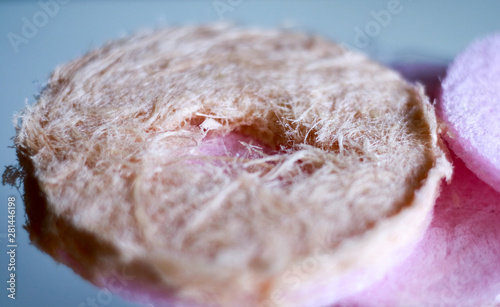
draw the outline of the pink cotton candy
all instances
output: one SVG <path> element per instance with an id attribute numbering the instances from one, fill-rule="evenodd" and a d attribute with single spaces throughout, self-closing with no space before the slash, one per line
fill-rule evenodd
<path id="1" fill-rule="evenodd" d="M 454 157 L 454 174 L 450 185 L 444 184 L 436 205 L 433 220 L 430 227 L 409 258 L 395 268 L 380 282 L 368 289 L 340 302 L 337 306 L 500 306 L 500 193 L 492 189 L 471 172 L 460 159 Z"/>
<path id="2" fill-rule="evenodd" d="M 453 150 L 477 176 L 489 184 L 498 191 L 500 191 L 500 33 L 473 43 L 467 50 L 458 56 L 448 70 L 447 75 L 442 85 L 442 95 L 438 108 L 439 115 L 447 124 L 449 129 L 447 140 Z"/>

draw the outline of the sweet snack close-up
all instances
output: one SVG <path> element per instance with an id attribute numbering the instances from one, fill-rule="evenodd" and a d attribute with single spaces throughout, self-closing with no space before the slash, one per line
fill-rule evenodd
<path id="1" fill-rule="evenodd" d="M 500 43 L 500 32 L 481 39 L 473 43 L 455 59 L 448 69 L 446 77 L 442 84 L 442 91 L 438 106 L 439 116 L 445 121 L 447 128 L 446 139 L 452 149 L 478 177 L 500 192 Z"/>
<path id="2" fill-rule="evenodd" d="M 369 287 L 402 261 L 419 242 L 430 224 L 435 201 L 444 182 L 452 176 L 452 167 L 432 105 L 421 86 L 406 81 L 398 73 L 364 56 L 317 36 L 276 29 L 243 28 L 222 24 L 183 26 L 146 31 L 109 43 L 55 69 L 37 100 L 18 114 L 15 146 L 30 189 L 26 191 L 27 229 L 34 245 L 96 285 L 106 287 L 110 277 L 122 274 L 161 306 L 325 306 Z"/>

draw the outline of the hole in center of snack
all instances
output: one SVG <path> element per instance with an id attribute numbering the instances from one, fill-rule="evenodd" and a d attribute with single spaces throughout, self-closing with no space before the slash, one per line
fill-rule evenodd
<path id="1" fill-rule="evenodd" d="M 204 156 L 232 157 L 246 159 L 256 159 L 271 155 L 278 153 L 268 145 L 265 144 L 257 138 L 243 133 L 241 132 L 233 131 L 223 135 L 212 133 L 208 133 L 199 146 L 199 153 Z"/>

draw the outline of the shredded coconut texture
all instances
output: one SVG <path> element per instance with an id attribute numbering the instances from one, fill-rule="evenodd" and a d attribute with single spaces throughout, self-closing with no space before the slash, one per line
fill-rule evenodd
<path id="1" fill-rule="evenodd" d="M 233 306 L 307 306 L 332 302 L 335 288 L 317 293 L 318 284 L 326 289 L 351 271 L 372 266 L 389 267 L 393 250 L 418 240 L 425 228 L 442 178 L 451 176 L 451 166 L 443 152 L 433 109 L 421 89 L 407 83 L 395 72 L 319 37 L 279 30 L 244 29 L 223 25 L 170 28 L 141 33 L 120 41 L 113 42 L 55 70 L 36 104 L 22 111 L 15 141 L 19 154 L 25 157 L 48 206 L 30 231 L 32 240 L 42 249 L 60 261 L 72 259 L 81 275 L 97 284 L 102 276 L 127 268 L 127 275 L 163 290 L 180 302 Z M 296 268 L 307 268 L 298 280 L 291 277 Z M 303 263 L 315 259 L 312 266 Z"/>

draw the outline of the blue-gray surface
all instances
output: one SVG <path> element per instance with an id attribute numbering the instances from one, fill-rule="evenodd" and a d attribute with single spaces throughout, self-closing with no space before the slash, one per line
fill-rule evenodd
<path id="1" fill-rule="evenodd" d="M 476 38 L 500 30 L 500 2 L 495 0 L 487 1 L 428 1 L 418 0 L 344 1 L 256 1 L 248 0 L 166 1 L 111 1 L 44 0 L 40 1 L 0 1 L 0 127 L 0 166 L 12 164 L 16 161 L 14 149 L 8 148 L 15 133 L 12 122 L 13 114 L 28 103 L 33 103 L 35 95 L 56 65 L 77 57 L 111 39 L 117 38 L 142 28 L 149 28 L 167 24 L 190 24 L 225 20 L 247 25 L 272 26 L 286 26 L 320 34 L 371 54 L 381 60 L 397 59 L 401 60 L 444 61 L 451 59 L 470 42 Z M 30 245 L 26 231 L 20 226 L 24 224 L 24 209 L 19 193 L 8 186 L 0 186 L 0 250 L 5 251 L 0 254 L 0 282 L 4 285 L 0 293 L 0 306 L 92 306 L 92 300 L 98 306 L 138 306 L 117 296 L 109 297 L 62 265 L 58 265 L 49 257 Z M 7 298 L 8 263 L 7 244 L 7 199 L 10 195 L 16 197 L 17 211 L 16 300 Z M 390 13 L 385 15 L 381 9 Z"/>

